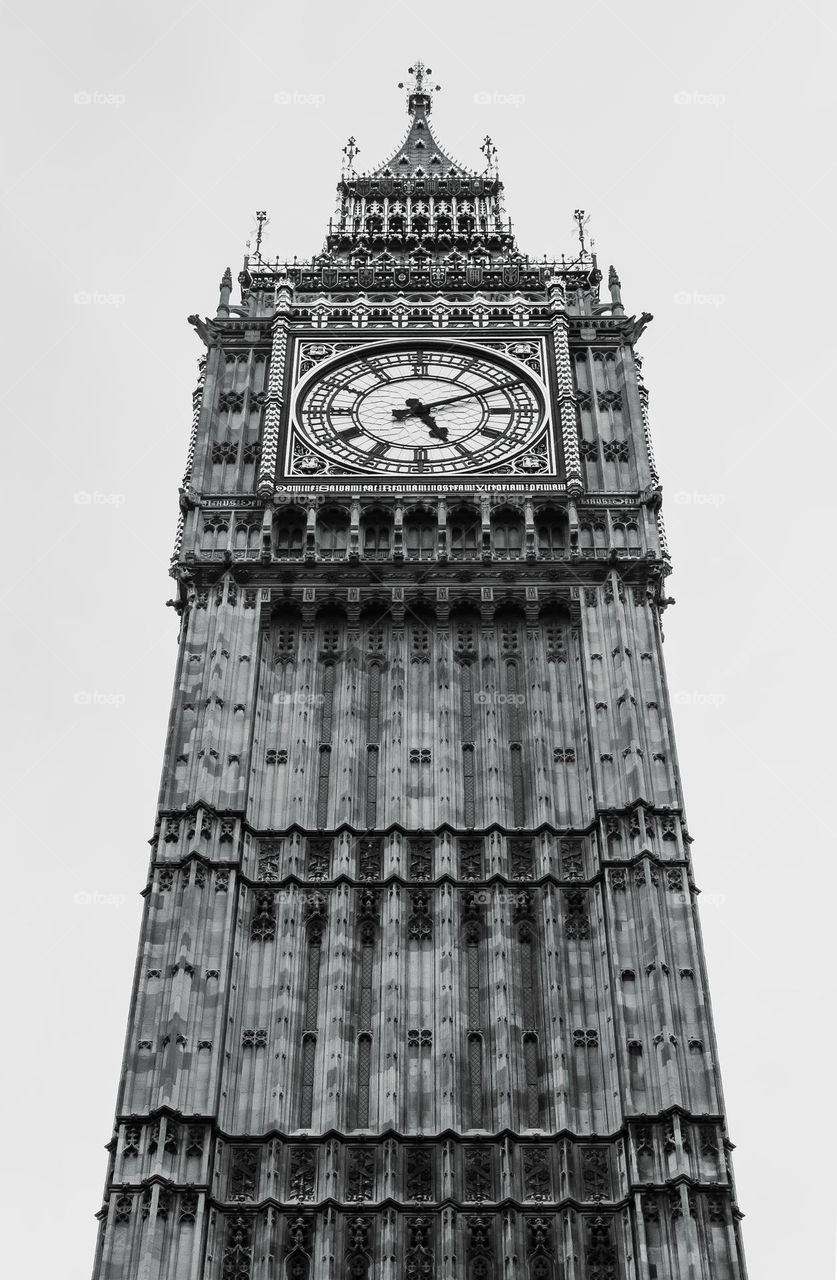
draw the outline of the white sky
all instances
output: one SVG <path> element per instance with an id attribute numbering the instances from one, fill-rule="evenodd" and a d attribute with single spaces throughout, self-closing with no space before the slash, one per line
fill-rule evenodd
<path id="1" fill-rule="evenodd" d="M 3 2 L 5 154 L 1 202 L 6 310 L 3 452 L 12 511 L 2 602 L 7 675 L 4 746 L 6 1066 L 5 1167 L 21 1202 L 5 1238 L 10 1274 L 88 1278 L 116 1090 L 174 665 L 176 624 L 167 574 L 199 346 L 184 317 L 214 311 L 222 268 L 237 270 L 258 207 L 269 210 L 268 250 L 304 256 L 320 246 L 348 133 L 359 139 L 358 168 L 374 166 L 397 145 L 407 121 L 397 82 L 420 56 L 443 85 L 432 119 L 440 139 L 462 162 L 477 165 L 483 134 L 493 134 L 521 247 L 534 253 L 573 251 L 573 208 L 588 210 L 602 268 L 617 264 L 628 310 L 656 315 L 641 343 L 674 565 L 666 647 L 698 884 L 749 1266 L 754 1280 L 834 1275 L 833 980 L 832 723 L 833 593 L 822 558 L 833 542 L 825 484 L 835 462 L 829 434 L 834 282 L 822 278 L 833 252 L 833 147 L 823 123 L 834 116 L 832 12 L 814 3 L 480 3 L 282 5 L 250 2 L 25 4 Z M 123 900 L 77 906 L 79 891 Z"/>

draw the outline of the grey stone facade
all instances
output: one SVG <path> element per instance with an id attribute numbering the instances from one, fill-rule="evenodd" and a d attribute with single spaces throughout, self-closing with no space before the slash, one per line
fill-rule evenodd
<path id="1" fill-rule="evenodd" d="M 172 570 L 181 625 L 178 666 L 95 1276 L 222 1280 L 431 1277 L 554 1280 L 739 1280 L 745 1273 L 663 658 L 661 622 L 669 564 L 636 342 L 650 317 L 626 316 L 615 271 L 603 302 L 595 257 L 539 262 L 518 253 L 489 142 L 483 174 L 453 162 L 430 132 L 431 93 L 419 65 L 408 93 L 408 138 L 373 174 L 355 174 L 351 143 L 325 251 L 308 263 L 267 262 L 257 248 L 244 263 L 237 306 L 227 272 L 214 319 L 191 318 L 204 347 Z M 401 395 L 427 385 L 429 400 Z"/>

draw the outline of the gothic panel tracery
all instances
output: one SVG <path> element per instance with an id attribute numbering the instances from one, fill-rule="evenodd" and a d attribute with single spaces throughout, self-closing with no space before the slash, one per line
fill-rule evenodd
<path id="1" fill-rule="evenodd" d="M 173 569 L 180 633 L 177 684 L 152 865 L 96 1277 L 141 1274 L 152 1254 L 163 1272 L 226 1280 L 325 1280 L 332 1275 L 490 1280 L 619 1280 L 679 1274 L 687 1254 L 706 1275 L 741 1280 L 738 1223 L 693 897 L 696 891 L 663 673 L 660 618 L 669 563 L 636 343 L 649 318 L 626 316 L 615 270 L 606 292 L 578 209 L 579 248 L 554 262 L 521 253 L 505 213 L 494 144 L 486 137 L 477 170 L 454 162 L 431 130 L 431 72 L 416 63 L 407 89 L 408 135 L 380 167 L 359 173 L 351 139 L 325 248 L 309 260 L 273 261 L 263 243 L 264 211 L 233 304 L 231 271 L 224 274 L 216 317 L 191 321 L 206 350 L 195 394 Z"/>

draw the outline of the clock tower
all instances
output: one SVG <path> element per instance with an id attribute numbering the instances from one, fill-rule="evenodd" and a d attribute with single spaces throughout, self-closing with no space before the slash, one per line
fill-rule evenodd
<path id="1" fill-rule="evenodd" d="M 309 261 L 269 260 L 259 233 L 242 266 L 238 304 L 225 271 L 214 318 L 190 317 L 203 346 L 172 569 L 180 624 L 178 663 L 95 1271 L 96 1280 L 334 1280 L 346 1276 L 376 1280 L 741 1280 L 745 1271 L 661 642 L 667 554 L 637 341 L 651 316 L 628 316 L 614 268 L 603 298 L 598 264 L 583 240 L 572 257 L 535 260 L 517 250 L 490 139 L 475 170 L 450 157 L 431 131 L 432 73 L 418 62 L 410 71 L 407 136 L 381 167 L 359 173 L 350 139 L 324 250 Z"/>

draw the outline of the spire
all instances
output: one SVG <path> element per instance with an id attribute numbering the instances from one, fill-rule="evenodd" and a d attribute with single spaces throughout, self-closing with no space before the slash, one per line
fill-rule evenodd
<path id="1" fill-rule="evenodd" d="M 428 119 L 434 95 L 440 87 L 431 80 L 432 71 L 419 59 L 409 69 L 410 81 L 398 83 L 407 93 L 408 128 L 405 137 L 388 159 L 372 171 L 356 172 L 353 163 L 359 149 L 353 136 L 343 149 L 341 181 L 338 186 L 338 209 L 330 224 L 325 251 L 331 257 L 374 259 L 383 253 L 402 261 L 462 253 L 472 259 L 517 253 L 512 229 L 504 214 L 494 143 L 486 136 L 481 149 L 486 162 L 482 171 L 459 164 L 435 137 Z"/>
<path id="2" fill-rule="evenodd" d="M 442 176 L 471 176 L 472 172 L 453 159 L 436 139 L 427 120 L 431 110 L 433 93 L 439 91 L 440 86 L 427 81 L 432 72 L 419 59 L 409 69 L 412 83 L 399 82 L 399 88 L 407 88 L 407 108 L 410 121 L 407 134 L 397 150 L 385 163 L 373 171 L 373 176 L 403 178 Z"/>

